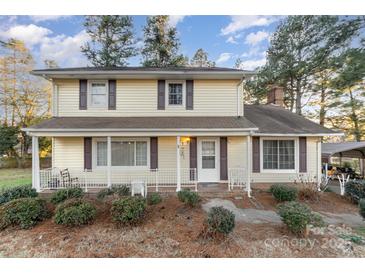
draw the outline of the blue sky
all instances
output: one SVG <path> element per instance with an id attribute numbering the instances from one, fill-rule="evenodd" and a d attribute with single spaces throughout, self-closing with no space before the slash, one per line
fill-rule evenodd
<path id="1" fill-rule="evenodd" d="M 230 67 L 234 66 L 235 60 L 240 57 L 243 61 L 242 69 L 253 69 L 265 63 L 265 53 L 268 46 L 268 39 L 279 23 L 280 17 L 276 16 L 170 16 L 170 25 L 177 27 L 178 32 L 181 43 L 181 53 L 191 58 L 198 48 L 204 48 L 209 54 L 209 58 L 216 62 L 217 66 Z M 37 68 L 43 68 L 43 59 L 55 59 L 61 67 L 67 67 L 84 66 L 88 64 L 87 59 L 80 53 L 80 46 L 89 39 L 83 28 L 84 16 L 0 16 L 0 39 L 5 40 L 11 37 L 23 40 L 31 50 L 37 62 Z M 136 37 L 141 39 L 143 35 L 142 29 L 146 22 L 146 16 L 133 16 Z M 129 59 L 130 66 L 136 66 L 140 64 L 141 56 Z"/>

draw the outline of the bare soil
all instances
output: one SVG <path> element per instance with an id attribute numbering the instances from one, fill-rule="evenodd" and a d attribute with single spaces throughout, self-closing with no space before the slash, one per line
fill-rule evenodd
<path id="1" fill-rule="evenodd" d="M 338 236 L 344 233 L 353 233 L 351 229 L 345 226 L 324 228 L 320 231 L 312 230 L 308 237 L 302 239 L 290 234 L 283 224 L 257 224 L 237 222 L 234 230 L 227 238 L 215 239 L 204 237 L 202 233 L 206 214 L 200 205 L 195 208 L 186 207 L 173 195 L 165 197 L 160 204 L 148 207 L 148 212 L 143 223 L 133 227 L 117 227 L 112 221 L 109 213 L 110 203 L 94 200 L 98 210 L 98 215 L 94 223 L 90 225 L 76 228 L 65 227 L 54 224 L 52 219 L 46 220 L 29 230 L 22 230 L 15 228 L 9 228 L 0 232 L 0 257 L 167 257 L 365 257 L 365 247 L 343 240 Z M 232 200 L 237 207 L 248 208 L 256 208 L 261 205 L 265 209 L 275 209 L 276 203 L 269 193 L 263 190 L 256 190 L 253 194 L 257 202 L 252 202 L 246 197 L 237 200 L 238 193 L 224 199 Z M 309 205 L 314 209 L 343 211 L 347 212 L 357 210 L 355 205 L 333 193 L 324 193 L 320 203 Z M 210 197 L 203 197 L 201 204 L 209 201 Z"/>

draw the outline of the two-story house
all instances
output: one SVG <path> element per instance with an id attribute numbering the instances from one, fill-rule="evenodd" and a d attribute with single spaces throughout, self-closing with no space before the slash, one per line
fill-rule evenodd
<path id="1" fill-rule="evenodd" d="M 141 181 L 158 190 L 164 187 L 178 190 L 184 187 L 198 188 L 200 184 L 211 182 L 228 183 L 229 188 L 240 186 L 250 191 L 250 183 L 283 183 L 292 182 L 300 175 L 317 180 L 321 177 L 321 137 L 340 134 L 312 122 L 283 108 L 283 91 L 277 87 L 269 93 L 267 105 L 245 105 L 243 101 L 242 83 L 252 72 L 226 68 L 151 68 L 137 67 L 115 68 L 101 68 L 85 67 L 36 70 L 32 73 L 50 79 L 53 85 L 53 118 L 23 130 L 33 137 L 33 185 L 38 191 L 63 187 L 75 184 L 87 189 L 109 187 L 114 184 L 130 183 Z M 52 169 L 39 170 L 38 140 L 40 136 L 52 137 Z"/>

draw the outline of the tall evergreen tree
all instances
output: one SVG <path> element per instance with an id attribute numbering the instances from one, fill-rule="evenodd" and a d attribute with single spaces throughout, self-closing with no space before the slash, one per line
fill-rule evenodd
<path id="1" fill-rule="evenodd" d="M 308 96 L 313 89 L 312 82 L 314 75 L 323 70 L 327 69 L 329 58 L 333 57 L 349 44 L 357 33 L 360 26 L 359 20 L 342 20 L 337 16 L 290 16 L 281 23 L 271 39 L 271 44 L 268 51 L 268 57 L 267 64 L 260 70 L 266 77 L 266 81 L 260 83 L 260 87 L 264 88 L 270 84 L 280 84 L 284 87 L 285 93 L 285 101 L 290 110 L 294 110 L 298 114 L 302 115 L 302 109 L 305 103 L 303 97 Z"/>
<path id="2" fill-rule="evenodd" d="M 169 25 L 169 16 L 159 15 L 161 16 L 151 16 L 147 18 L 147 23 L 144 29 L 144 45 L 142 49 L 142 55 L 143 59 L 142 64 L 147 67 L 162 67 L 183 66 L 187 64 L 187 58 L 177 52 L 179 52 L 180 43 L 177 36 L 177 32 L 176 28 Z"/>
<path id="3" fill-rule="evenodd" d="M 91 37 L 91 42 L 87 42 L 84 46 L 81 47 L 81 50 L 92 64 L 97 67 L 103 67 L 124 66 L 128 65 L 127 59 L 136 55 L 135 43 L 133 31 L 133 22 L 131 16 L 109 15 L 104 15 L 100 16 L 86 16 L 84 24 L 87 34 Z"/>
<path id="4" fill-rule="evenodd" d="M 199 48 L 194 55 L 190 62 L 190 65 L 193 67 L 215 67 L 215 62 L 208 59 L 208 53 L 201 48 Z"/>

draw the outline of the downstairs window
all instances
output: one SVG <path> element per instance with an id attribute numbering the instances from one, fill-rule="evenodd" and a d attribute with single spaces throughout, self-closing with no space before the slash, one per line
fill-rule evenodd
<path id="1" fill-rule="evenodd" d="M 295 170 L 295 140 L 263 140 L 263 169 L 272 170 Z"/>

